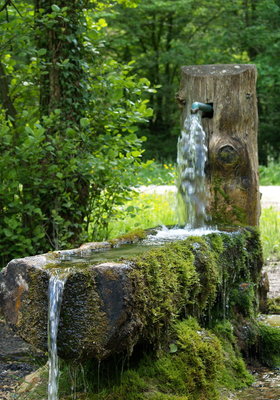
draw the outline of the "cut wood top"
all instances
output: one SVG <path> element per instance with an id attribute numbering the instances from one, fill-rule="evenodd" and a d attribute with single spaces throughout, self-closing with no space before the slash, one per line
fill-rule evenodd
<path id="1" fill-rule="evenodd" d="M 218 76 L 224 76 L 238 74 L 242 73 L 247 70 L 252 70 L 252 69 L 256 70 L 255 64 L 213 64 L 211 65 L 201 65 L 183 66 L 182 71 L 184 74 L 196 76 L 205 76 L 209 75 Z"/>

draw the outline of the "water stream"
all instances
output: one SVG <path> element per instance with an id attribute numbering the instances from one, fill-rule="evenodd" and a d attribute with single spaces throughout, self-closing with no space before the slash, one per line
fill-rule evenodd
<path id="1" fill-rule="evenodd" d="M 65 275 L 59 276 L 52 274 L 49 281 L 49 303 L 48 326 L 48 351 L 49 357 L 48 361 L 49 371 L 48 394 L 48 400 L 58 400 L 58 383 L 59 371 L 57 349 L 57 337 L 59 321 L 60 314 L 60 310 L 62 299 L 64 286 L 66 279 Z"/>
<path id="2" fill-rule="evenodd" d="M 207 219 L 206 206 L 207 206 L 208 192 L 206 185 L 205 172 L 205 167 L 207 160 L 207 156 L 206 135 L 202 126 L 200 113 L 187 115 L 178 142 L 177 156 L 178 172 L 178 183 L 179 205 L 178 203 L 180 223 L 184 223 L 189 228 L 196 228 L 204 226 Z"/>

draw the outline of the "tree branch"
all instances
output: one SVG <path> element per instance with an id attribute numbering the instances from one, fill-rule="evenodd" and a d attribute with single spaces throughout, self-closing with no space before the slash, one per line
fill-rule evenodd
<path id="1" fill-rule="evenodd" d="M 0 13 L 1 12 L 5 9 L 7 10 L 7 7 L 10 5 L 16 10 L 21 17 L 22 17 L 22 15 L 17 7 L 13 2 L 12 0 L 6 0 L 4 4 L 0 9 Z"/>

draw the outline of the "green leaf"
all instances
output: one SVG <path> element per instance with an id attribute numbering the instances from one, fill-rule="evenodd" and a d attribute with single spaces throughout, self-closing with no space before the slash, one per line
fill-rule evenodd
<path id="1" fill-rule="evenodd" d="M 80 120 L 80 124 L 82 128 L 85 128 L 89 126 L 90 122 L 88 118 L 81 118 Z"/>
<path id="2" fill-rule="evenodd" d="M 132 151 L 131 154 L 133 157 L 140 157 L 142 153 L 142 151 Z"/>
<path id="3" fill-rule="evenodd" d="M 54 4 L 51 6 L 52 10 L 52 11 L 56 12 L 60 12 L 61 8 L 60 10 L 60 7 L 55 4 Z"/>
<path id="4" fill-rule="evenodd" d="M 41 56 L 46 54 L 47 52 L 48 51 L 44 48 L 42 48 L 37 51 L 38 56 Z"/>
<path id="5" fill-rule="evenodd" d="M 175 343 L 171 343 L 169 346 L 169 352 L 172 353 L 176 353 L 178 350 L 178 348 L 176 344 Z"/>

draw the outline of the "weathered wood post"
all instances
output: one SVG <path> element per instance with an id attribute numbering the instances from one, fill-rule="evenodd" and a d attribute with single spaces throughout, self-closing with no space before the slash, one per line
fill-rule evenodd
<path id="1" fill-rule="evenodd" d="M 202 123 L 208 139 L 208 163 L 206 173 L 207 184 L 209 185 L 210 197 L 208 207 L 208 213 L 211 217 L 211 224 L 258 225 L 260 213 L 260 197 L 258 183 L 257 129 L 258 125 L 256 88 L 256 69 L 254 65 L 244 64 L 234 65 L 203 65 L 182 67 L 182 75 L 180 89 L 177 98 L 183 109 L 182 114 L 183 121 L 190 112 L 192 103 L 197 102 L 213 104 L 213 114 L 210 118 L 202 114 Z"/>

